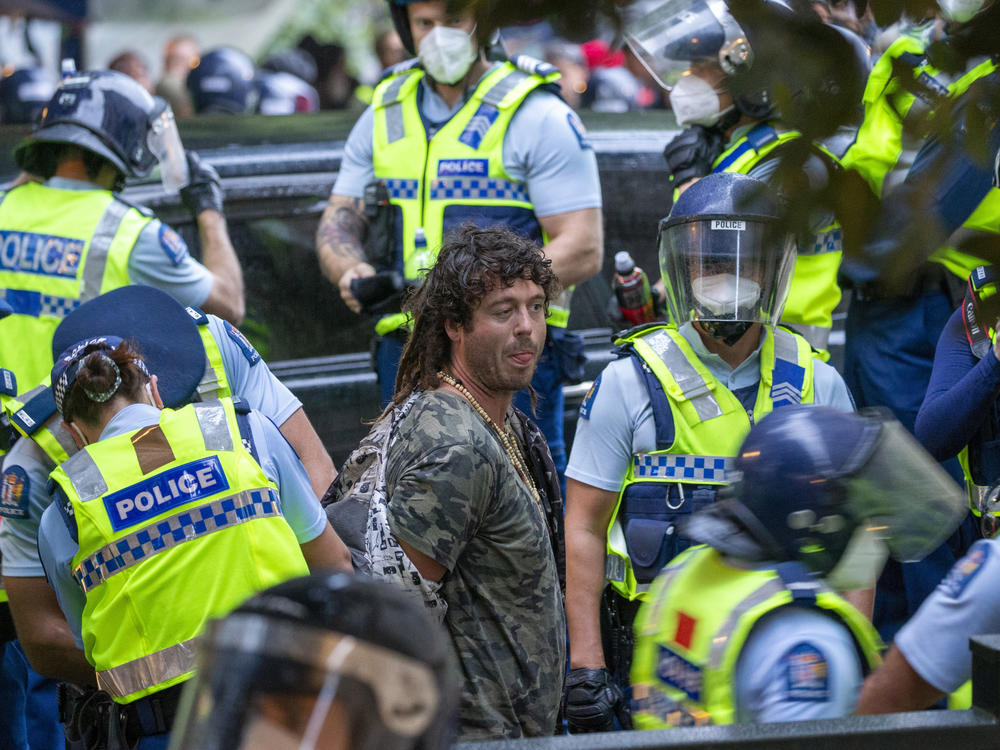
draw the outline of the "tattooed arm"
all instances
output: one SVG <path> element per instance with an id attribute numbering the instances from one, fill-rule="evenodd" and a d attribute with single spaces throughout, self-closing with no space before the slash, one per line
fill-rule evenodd
<path id="1" fill-rule="evenodd" d="M 316 246 L 319 263 L 324 274 L 333 284 L 338 285 L 341 297 L 350 309 L 359 314 L 362 307 L 350 291 L 351 279 L 374 275 L 375 269 L 365 261 L 362 244 L 366 221 L 364 216 L 362 199 L 333 193 L 320 221 L 316 236 Z"/>

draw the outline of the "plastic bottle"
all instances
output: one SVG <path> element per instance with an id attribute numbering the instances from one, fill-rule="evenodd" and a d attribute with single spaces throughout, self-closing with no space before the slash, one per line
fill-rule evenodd
<path id="1" fill-rule="evenodd" d="M 615 267 L 614 288 L 620 310 L 626 321 L 633 326 L 655 321 L 655 315 L 651 288 L 647 274 L 637 266 L 628 251 L 621 251 L 615 254 Z"/>

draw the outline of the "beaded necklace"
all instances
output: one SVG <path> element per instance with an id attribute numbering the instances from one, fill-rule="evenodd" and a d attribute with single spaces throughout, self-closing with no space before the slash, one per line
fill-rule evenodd
<path id="1" fill-rule="evenodd" d="M 508 427 L 501 428 L 486 411 L 468 389 L 459 381 L 449 374 L 442 371 L 437 371 L 438 378 L 456 390 L 467 400 L 477 413 L 494 431 L 498 436 L 511 462 L 521 479 L 527 486 L 536 502 L 541 505 L 540 495 L 527 467 L 526 461 Z"/>

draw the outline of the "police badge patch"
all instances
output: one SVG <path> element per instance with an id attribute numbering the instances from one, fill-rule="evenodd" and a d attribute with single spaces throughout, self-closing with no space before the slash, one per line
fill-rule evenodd
<path id="1" fill-rule="evenodd" d="M 241 350 L 251 366 L 256 365 L 261 360 L 261 356 L 241 331 L 227 321 L 223 322 L 228 335 Z"/>
<path id="2" fill-rule="evenodd" d="M 188 255 L 188 249 L 182 237 L 176 231 L 161 223 L 159 231 L 159 240 L 162 248 L 175 266 L 179 265 Z"/>
<path id="3" fill-rule="evenodd" d="M 12 466 L 5 471 L 0 482 L 0 516 L 15 519 L 24 519 L 28 517 L 28 507 L 30 495 L 30 481 L 24 469 L 19 466 Z"/>
<path id="4" fill-rule="evenodd" d="M 828 668 L 827 661 L 823 653 L 809 643 L 800 643 L 788 651 L 783 658 L 786 669 L 786 701 L 829 701 Z"/>

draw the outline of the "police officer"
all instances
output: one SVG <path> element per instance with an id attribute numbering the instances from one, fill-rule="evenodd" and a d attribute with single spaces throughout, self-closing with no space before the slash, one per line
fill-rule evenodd
<path id="1" fill-rule="evenodd" d="M 256 68 L 250 57 L 240 50 L 230 47 L 220 47 L 204 53 L 187 75 L 186 84 L 196 114 L 248 114 L 256 111 L 260 96 L 259 90 L 255 82 Z"/>
<path id="2" fill-rule="evenodd" d="M 175 746 L 215 750 L 262 750 L 346 748 L 397 750 L 445 750 L 453 740 L 459 680 L 442 630 L 421 606 L 387 583 L 346 574 L 313 575 L 285 582 L 256 595 L 225 618 L 212 623 L 200 648 L 199 671 L 185 691 Z"/>
<path id="3" fill-rule="evenodd" d="M 750 430 L 735 462 L 738 474 L 725 499 L 690 518 L 685 531 L 698 545 L 674 559 L 659 575 L 636 620 L 637 639 L 632 671 L 635 721 L 642 728 L 787 721 L 845 716 L 853 711 L 863 675 L 878 665 L 881 643 L 871 623 L 836 592 L 870 585 L 888 554 L 911 560 L 935 548 L 962 517 L 964 504 L 959 488 L 891 415 L 854 415 L 821 407 L 779 409 Z"/>
<path id="4" fill-rule="evenodd" d="M 662 0 L 640 0 L 624 10 L 626 38 L 631 48 L 663 87 L 670 91 L 670 104 L 679 125 L 688 128 L 667 146 L 665 154 L 675 187 L 681 190 L 692 181 L 710 172 L 740 172 L 777 185 L 787 200 L 802 194 L 820 195 L 830 184 L 844 146 L 835 146 L 834 139 L 803 141 L 803 133 L 784 122 L 777 103 L 811 102 L 810 92 L 821 86 L 821 80 L 786 80 L 781 73 L 762 74 L 767 53 L 775 54 L 775 38 L 781 38 L 793 12 L 780 0 L 761 2 L 756 15 L 738 22 L 724 2 L 697 0 L 679 4 Z M 828 359 L 827 347 L 832 326 L 832 314 L 842 298 L 836 277 L 842 254 L 841 226 L 835 221 L 832 202 L 818 202 L 807 221 L 797 221 L 796 231 L 801 233 L 791 286 L 782 321 L 794 328 Z M 845 29 L 823 25 L 817 18 L 811 27 L 803 17 L 794 28 L 797 33 L 810 35 L 819 50 L 825 44 L 837 50 L 845 48 L 849 65 L 840 67 L 838 87 L 860 91 L 869 66 L 868 52 L 860 38 Z M 810 63 L 803 60 L 803 69 L 810 71 Z"/>
<path id="5" fill-rule="evenodd" d="M 149 366 L 163 377 L 160 392 L 168 406 L 179 407 L 193 398 L 208 400 L 236 394 L 276 424 L 306 466 L 315 494 L 322 494 L 337 472 L 297 398 L 280 383 L 241 332 L 229 323 L 191 308 L 186 309 L 165 293 L 149 286 L 130 286 L 114 290 L 80 306 L 62 321 L 53 338 L 56 354 L 77 340 L 102 330 L 139 342 Z M 77 650 L 60 608 L 45 578 L 37 547 L 38 525 L 50 498 L 45 488 L 48 474 L 77 450 L 71 435 L 63 426 L 47 383 L 8 401 L 9 416 L 21 437 L 5 458 L 0 498 L 0 547 L 12 602 L 11 607 L 22 634 L 16 649 L 23 648 L 33 666 L 44 674 L 75 678 L 64 671 Z M 56 720 L 53 683 L 50 709 L 38 708 L 36 725 L 54 726 Z M 31 695 L 41 695 L 36 687 Z"/>
<path id="6" fill-rule="evenodd" d="M 753 424 L 774 409 L 801 403 L 817 403 L 852 412 L 853 404 L 846 386 L 833 368 L 815 358 L 805 339 L 775 325 L 781 314 L 795 249 L 765 184 L 743 174 L 719 173 L 702 178 L 683 193 L 659 228 L 660 264 L 672 323 L 634 329 L 618 340 L 624 357 L 606 367 L 584 399 L 567 473 L 566 547 L 567 551 L 567 608 L 572 668 L 568 677 L 566 714 L 572 731 L 609 730 L 618 696 L 611 677 L 626 683 L 631 655 L 631 621 L 658 570 L 691 542 L 677 530 L 679 521 L 712 502 L 727 479 L 741 441 Z M 602 645 L 601 600 L 606 584 L 605 611 L 610 613 Z"/>
<path id="7" fill-rule="evenodd" d="M 191 152 L 186 158 L 168 105 L 119 72 L 102 71 L 77 74 L 65 79 L 49 102 L 39 128 L 14 150 L 18 166 L 45 182 L 29 180 L 0 196 L 0 234 L 4 238 L 0 259 L 0 292 L 16 312 L 0 322 L 0 336 L 19 345 L 3 347 L 0 366 L 13 371 L 23 389 L 33 387 L 47 375 L 52 363 L 49 345 L 57 323 L 79 304 L 109 290 L 135 282 L 160 287 L 185 304 L 196 305 L 238 324 L 244 312 L 242 273 L 222 217 L 222 192 L 216 171 Z M 166 187 L 181 188 L 181 197 L 198 222 L 204 266 L 192 259 L 182 238 L 143 208 L 131 205 L 117 195 L 127 176 L 145 176 L 159 163 Z"/>
<path id="8" fill-rule="evenodd" d="M 418 58 L 392 68 L 376 88 L 372 105 L 362 114 L 348 138 L 338 177 L 317 233 L 317 251 L 322 269 L 352 311 L 370 310 L 358 296 L 369 277 L 397 279 L 417 284 L 422 270 L 432 266 L 445 234 L 465 222 L 504 225 L 542 243 L 564 288 L 583 281 L 601 270 L 603 243 L 600 190 L 595 156 L 577 116 L 559 98 L 554 67 L 520 56 L 508 62 L 489 63 L 484 54 L 493 30 L 475 22 L 471 10 L 452 15 L 445 0 L 418 2 L 388 0 L 393 20 L 407 50 Z M 564 345 L 568 311 L 564 304 L 551 307 L 549 339 L 532 384 L 540 399 L 537 417 L 560 473 L 565 464 L 559 350 Z M 391 401 L 399 358 L 405 339 L 405 317 L 387 313 L 376 320 L 376 365 L 383 403 Z M 361 244 L 367 230 L 375 234 L 382 218 L 366 219 L 365 187 L 375 180 L 384 183 L 391 230 L 377 232 L 385 241 L 366 255 Z M 514 404 L 531 415 L 530 396 L 523 391 Z"/>
<path id="9" fill-rule="evenodd" d="M 312 569 L 332 568 L 341 562 L 335 538 L 297 456 L 270 420 L 231 399 L 197 403 L 177 410 L 161 409 L 157 380 L 130 343 L 112 335 L 82 341 L 62 353 L 52 370 L 53 394 L 59 411 L 80 451 L 53 471 L 48 488 L 54 499 L 43 515 L 39 531 L 39 553 L 78 647 L 78 671 L 93 670 L 86 684 L 96 684 L 101 693 L 70 696 L 62 707 L 68 741 L 82 740 L 86 748 L 106 747 L 166 747 L 181 683 L 194 673 L 193 646 L 208 619 L 228 612 L 253 593 Z"/>

